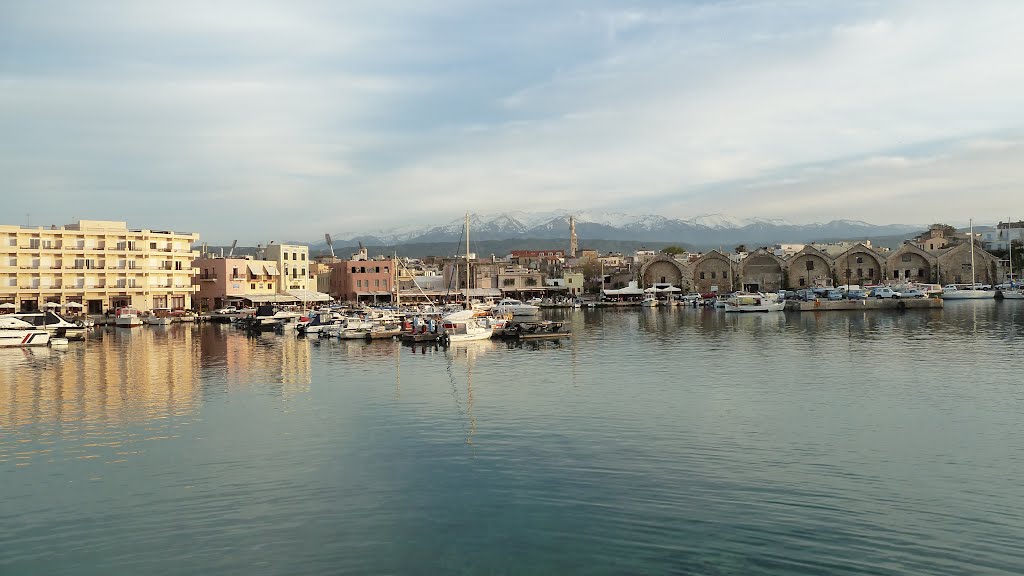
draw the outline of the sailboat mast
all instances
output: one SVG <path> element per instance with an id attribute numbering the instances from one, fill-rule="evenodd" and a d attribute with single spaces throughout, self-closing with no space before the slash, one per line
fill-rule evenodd
<path id="1" fill-rule="evenodd" d="M 971 290 L 975 289 L 976 279 L 975 269 L 974 248 L 973 220 L 973 219 L 970 219 L 970 232 L 971 254 L 972 285 Z"/>
<path id="2" fill-rule="evenodd" d="M 393 285 L 395 292 L 394 302 L 396 307 L 400 306 L 400 296 L 399 275 L 397 255 L 397 249 L 394 253 L 394 258 L 392 267 L 394 272 Z"/>
<path id="3" fill-rule="evenodd" d="M 1014 281 L 1013 280 L 1013 268 L 1012 249 L 1011 226 L 1011 222 L 1010 217 L 1007 217 L 1007 240 L 1009 248 L 1009 275 L 1010 287 L 1013 288 Z"/>
<path id="4" fill-rule="evenodd" d="M 466 227 L 466 250 L 465 254 L 466 262 L 466 285 L 465 308 L 470 309 L 470 300 L 469 296 L 470 292 L 470 262 L 469 251 L 470 247 L 469 234 L 470 215 L 467 210 L 466 215 L 465 229 Z"/>

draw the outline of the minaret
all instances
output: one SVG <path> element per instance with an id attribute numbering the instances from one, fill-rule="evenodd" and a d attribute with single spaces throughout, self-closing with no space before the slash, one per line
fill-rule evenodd
<path id="1" fill-rule="evenodd" d="M 578 245 L 577 242 L 577 237 L 575 223 L 575 217 L 570 215 L 569 222 L 570 239 L 569 254 L 570 258 L 576 258 Z"/>

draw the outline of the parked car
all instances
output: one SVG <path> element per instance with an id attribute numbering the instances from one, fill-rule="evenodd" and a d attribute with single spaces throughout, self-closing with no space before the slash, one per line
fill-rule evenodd
<path id="1" fill-rule="evenodd" d="M 852 300 L 863 299 L 867 299 L 867 291 L 860 289 L 853 289 L 846 292 L 846 298 Z"/>
<path id="2" fill-rule="evenodd" d="M 897 292 L 887 287 L 878 287 L 873 289 L 869 295 L 869 297 L 872 297 L 880 299 L 887 298 L 901 298 L 902 296 L 900 292 Z"/>
<path id="3" fill-rule="evenodd" d="M 928 297 L 926 293 L 920 290 L 916 289 L 911 289 L 900 292 L 902 298 L 923 298 Z"/>
<path id="4" fill-rule="evenodd" d="M 840 290 L 830 290 L 827 295 L 828 300 L 832 301 L 836 301 L 843 300 L 845 296 L 844 292 Z"/>

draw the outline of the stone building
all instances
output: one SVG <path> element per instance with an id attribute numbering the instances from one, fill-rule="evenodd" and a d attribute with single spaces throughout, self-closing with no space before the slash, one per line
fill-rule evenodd
<path id="1" fill-rule="evenodd" d="M 906 282 L 911 281 L 925 283 L 932 283 L 936 281 L 933 275 L 933 269 L 936 256 L 931 252 L 922 249 L 913 243 L 907 242 L 887 258 L 886 264 L 887 268 L 886 280 L 891 280 L 895 282 Z"/>
<path id="2" fill-rule="evenodd" d="M 879 283 L 884 275 L 886 267 L 886 259 L 878 253 L 867 243 L 856 243 L 847 250 L 837 255 L 833 260 L 833 267 L 838 281 L 844 284 L 869 285 Z"/>
<path id="3" fill-rule="evenodd" d="M 640 270 L 642 284 L 647 287 L 657 284 L 669 284 L 687 290 L 692 280 L 692 272 L 686 265 L 665 254 L 657 254 L 643 264 Z"/>
<path id="4" fill-rule="evenodd" d="M 943 251 L 937 255 L 935 262 L 939 284 L 949 284 L 972 283 L 971 260 L 971 243 L 965 242 Z M 998 284 L 997 276 L 998 258 L 976 245 L 974 249 L 974 282 L 986 284 Z"/>
<path id="5" fill-rule="evenodd" d="M 765 291 L 772 292 L 777 291 L 785 287 L 785 261 L 781 258 L 763 248 L 760 248 L 748 254 L 739 266 L 740 284 L 743 289 L 749 291 Z"/>
<path id="6" fill-rule="evenodd" d="M 733 271 L 735 267 L 729 256 L 716 250 L 712 250 L 694 261 L 691 265 L 694 291 L 701 293 L 718 292 L 731 292 L 733 288 Z"/>
<path id="7" fill-rule="evenodd" d="M 791 289 L 834 286 L 834 271 L 831 259 L 828 255 L 812 246 L 808 245 L 786 261 L 787 265 L 788 284 Z"/>

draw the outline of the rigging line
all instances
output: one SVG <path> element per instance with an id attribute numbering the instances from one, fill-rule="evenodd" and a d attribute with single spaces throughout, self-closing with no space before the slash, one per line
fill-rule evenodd
<path id="1" fill-rule="evenodd" d="M 468 436 L 469 430 L 466 420 L 466 414 L 461 404 L 454 375 L 452 371 L 452 355 L 449 348 L 444 351 L 446 362 L 446 370 L 448 374 L 451 385 L 453 399 L 454 399 L 456 409 L 464 434 Z"/>

